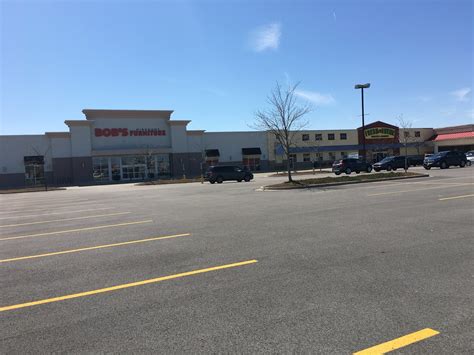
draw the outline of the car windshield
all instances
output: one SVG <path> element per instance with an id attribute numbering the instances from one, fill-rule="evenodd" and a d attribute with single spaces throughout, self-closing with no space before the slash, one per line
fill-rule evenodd
<path id="1" fill-rule="evenodd" d="M 433 155 L 432 158 L 437 158 L 445 156 L 448 152 L 446 151 L 444 152 L 440 152 L 436 154 Z"/>
<path id="2" fill-rule="evenodd" d="M 381 163 L 385 163 L 389 162 L 393 160 L 393 157 L 388 157 L 384 158 L 384 159 L 379 162 Z"/>

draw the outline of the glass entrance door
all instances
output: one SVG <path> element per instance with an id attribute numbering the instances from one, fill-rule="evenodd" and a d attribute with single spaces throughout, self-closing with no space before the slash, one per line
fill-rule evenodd
<path id="1" fill-rule="evenodd" d="M 144 180 L 146 176 L 146 165 L 144 164 L 138 164 L 134 165 L 123 165 L 122 168 L 122 180 Z"/>
<path id="2" fill-rule="evenodd" d="M 258 157 L 244 157 L 243 160 L 243 166 L 248 168 L 248 169 L 252 171 L 256 171 L 260 170 L 260 158 Z"/>
<path id="3" fill-rule="evenodd" d="M 27 164 L 29 165 L 25 165 L 25 179 L 26 185 L 31 186 L 40 185 L 44 183 L 44 165 L 42 164 Z"/>

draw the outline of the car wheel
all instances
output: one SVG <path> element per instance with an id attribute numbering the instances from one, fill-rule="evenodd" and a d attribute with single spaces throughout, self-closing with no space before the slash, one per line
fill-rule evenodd
<path id="1" fill-rule="evenodd" d="M 251 180 L 250 176 L 246 175 L 244 178 L 245 182 L 249 182 Z"/>
<path id="2" fill-rule="evenodd" d="M 446 169 L 450 166 L 444 161 L 442 163 L 441 161 L 440 168 L 442 169 Z"/>
<path id="3" fill-rule="evenodd" d="M 369 166 L 366 168 L 366 172 L 369 173 L 372 171 L 372 168 L 373 167 Z"/>
<path id="4" fill-rule="evenodd" d="M 242 182 L 242 179 L 237 179 L 237 182 Z"/>
<path id="5" fill-rule="evenodd" d="M 338 172 L 335 172 L 335 175 L 340 175 L 342 173 Z"/>
<path id="6" fill-rule="evenodd" d="M 467 161 L 467 166 L 471 166 L 472 162 L 471 164 L 471 161 Z"/>
<path id="7" fill-rule="evenodd" d="M 222 176 L 218 176 L 216 180 L 217 183 L 221 184 L 223 181 L 223 177 Z"/>
<path id="8" fill-rule="evenodd" d="M 398 169 L 395 167 L 394 166 L 393 171 L 396 171 Z"/>
<path id="9" fill-rule="evenodd" d="M 386 170 L 389 171 L 393 170 L 392 169 L 392 166 L 390 165 L 388 165 Z"/>
<path id="10" fill-rule="evenodd" d="M 465 167 L 466 163 L 463 161 L 460 162 L 460 166 L 461 168 Z"/>
<path id="11" fill-rule="evenodd" d="M 215 184 L 215 180 L 211 180 L 209 181 L 211 184 Z"/>
<path id="12" fill-rule="evenodd" d="M 429 170 L 432 168 L 428 166 L 424 166 L 424 169 Z"/>
<path id="13" fill-rule="evenodd" d="M 345 172 L 347 175 L 351 174 L 351 169 L 349 168 L 347 168 L 346 167 Z"/>
<path id="14" fill-rule="evenodd" d="M 361 172 L 358 170 L 355 171 L 357 175 L 358 174 Z"/>

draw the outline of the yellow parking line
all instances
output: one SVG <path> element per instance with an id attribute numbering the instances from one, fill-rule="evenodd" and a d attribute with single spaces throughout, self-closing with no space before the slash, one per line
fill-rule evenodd
<path id="1" fill-rule="evenodd" d="M 82 297 L 129 288 L 154 283 L 156 283 L 168 280 L 215 271 L 230 268 L 242 266 L 255 263 L 258 261 L 256 260 L 250 260 L 202 269 L 200 269 L 166 276 L 125 284 L 83 292 L 74 294 L 51 298 L 30 302 L 17 304 L 9 306 L 0 307 L 0 312 L 8 311 L 28 307 L 71 299 Z"/>
<path id="2" fill-rule="evenodd" d="M 165 236 L 149 238 L 145 239 L 122 242 L 97 246 L 80 248 L 76 249 L 40 254 L 13 258 L 0 260 L 0 263 L 3 263 L 28 259 L 38 258 L 57 255 L 73 253 L 84 251 L 99 249 L 114 247 L 147 242 L 174 238 L 188 236 L 192 235 L 189 233 L 184 233 L 186 234 L 181 234 Z"/>
<path id="3" fill-rule="evenodd" d="M 440 198 L 439 201 L 443 201 L 448 200 L 464 198 L 470 197 L 474 197 L 474 194 L 468 194 L 470 195 L 465 195 L 449 197 L 445 198 Z"/>
<path id="4" fill-rule="evenodd" d="M 416 192 L 424 190 L 438 189 L 455 187 L 468 186 L 473 185 L 470 183 L 456 183 L 458 184 L 453 184 L 449 186 L 439 186 L 433 187 L 421 188 L 409 190 L 395 191 L 378 193 L 372 194 L 368 194 L 368 196 L 377 196 L 395 194 L 409 192 Z"/>
<path id="5" fill-rule="evenodd" d="M 425 328 L 425 329 L 412 333 L 390 341 L 359 351 L 353 354 L 356 355 L 371 355 L 384 354 L 391 351 L 404 347 L 411 344 L 428 338 L 439 334 L 439 332 L 435 330 L 429 328 Z"/>
<path id="6" fill-rule="evenodd" d="M 0 241 L 28 238 L 53 235 L 67 233 L 83 231 L 94 230 L 106 228 L 118 227 L 123 226 L 139 224 L 148 223 L 152 222 L 152 220 L 142 220 L 144 221 L 139 221 L 107 225 L 98 226 L 82 228 L 66 230 L 51 232 L 42 233 L 27 235 L 7 237 L 5 238 L 0 238 Z"/>
<path id="7" fill-rule="evenodd" d="M 132 212 L 115 212 L 117 213 L 102 214 L 90 216 L 86 216 L 67 218 L 52 220 L 41 221 L 24 223 L 16 224 L 4 225 L 0 225 L 0 228 L 11 227 L 23 226 L 30 225 L 40 224 L 56 222 L 68 221 L 73 220 L 77 220 L 93 218 L 112 216 L 127 214 L 129 214 Z"/>
<path id="8" fill-rule="evenodd" d="M 114 209 L 114 207 L 106 207 L 102 208 L 95 208 L 91 210 L 92 209 L 77 210 L 58 212 L 52 212 L 40 214 L 24 215 L 19 215 L 4 217 L 0 217 L 0 220 L 9 219 L 17 219 L 31 217 L 47 216 L 52 215 L 63 214 L 67 214 L 85 212 L 92 212 L 102 210 L 107 210 Z"/>

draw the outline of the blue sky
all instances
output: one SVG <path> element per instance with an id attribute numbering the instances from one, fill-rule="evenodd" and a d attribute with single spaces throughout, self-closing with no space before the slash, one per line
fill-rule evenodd
<path id="1" fill-rule="evenodd" d="M 473 122 L 472 88 L 473 84 L 473 1 L 465 0 L 277 1 L 22 1 L 1 0 L 1 134 L 29 134 L 66 130 L 65 119 L 84 119 L 81 110 L 86 108 L 135 109 L 174 109 L 173 118 L 193 120 L 188 128 L 215 131 L 249 130 L 256 110 L 264 108 L 266 97 L 277 81 L 294 83 L 300 81 L 299 97 L 312 103 L 315 109 L 308 117 L 311 129 L 354 128 L 360 126 L 360 92 L 353 89 L 355 83 L 371 82 L 372 87 L 366 91 L 366 122 L 378 120 L 394 123 L 401 114 L 416 127 L 438 127 Z"/>

